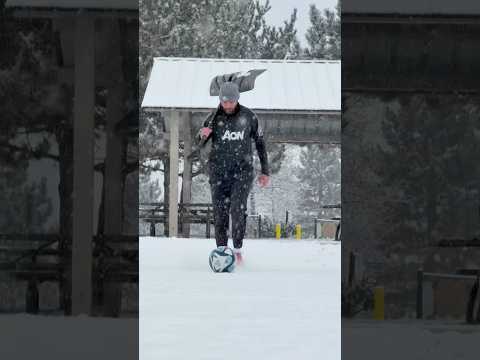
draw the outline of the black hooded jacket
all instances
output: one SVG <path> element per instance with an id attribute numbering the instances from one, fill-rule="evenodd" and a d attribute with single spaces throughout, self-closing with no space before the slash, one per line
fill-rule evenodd
<path id="1" fill-rule="evenodd" d="M 257 150 L 261 165 L 261 170 L 262 174 L 269 175 L 268 160 L 266 148 L 262 130 L 258 123 L 258 119 L 254 112 L 242 105 L 238 104 L 235 110 L 232 114 L 227 114 L 221 105 L 209 114 L 202 126 L 209 127 L 213 130 L 209 137 L 205 140 L 201 140 L 199 135 L 196 140 L 203 146 L 207 141 L 212 140 L 212 149 L 209 156 L 210 175 L 221 174 L 226 172 L 247 171 L 253 171 L 253 156 L 252 141 L 254 142 Z"/>

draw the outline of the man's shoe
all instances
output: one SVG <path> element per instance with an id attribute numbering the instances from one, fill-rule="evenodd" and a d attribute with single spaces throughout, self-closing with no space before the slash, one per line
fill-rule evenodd
<path id="1" fill-rule="evenodd" d="M 234 252 L 235 256 L 235 260 L 236 264 L 241 266 L 242 264 L 243 266 L 243 259 L 242 254 L 240 250 L 235 249 Z"/>

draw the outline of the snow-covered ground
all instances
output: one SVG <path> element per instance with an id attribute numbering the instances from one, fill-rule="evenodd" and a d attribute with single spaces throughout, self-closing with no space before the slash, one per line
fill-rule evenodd
<path id="1" fill-rule="evenodd" d="M 52 360 L 102 360 L 108 358 L 119 360 L 138 360 L 138 336 L 136 319 L 114 319 L 79 317 L 45 316 L 20 315 L 0 315 L 0 349 L 1 359 L 29 360 L 38 358 Z M 479 351 L 480 326 L 462 324 L 458 321 L 418 321 L 414 320 L 376 321 L 357 320 L 351 321 L 344 321 L 342 323 L 342 359 L 348 360 L 355 359 L 422 360 L 426 359 L 445 360 L 477 360 Z M 180 358 L 181 353 L 185 354 L 185 360 L 209 358 L 200 354 L 198 346 L 199 339 L 192 342 L 189 338 L 194 329 L 184 333 L 183 338 L 177 333 L 179 349 L 175 349 L 170 358 L 166 348 L 158 353 L 167 356 L 159 359 L 171 359 Z M 197 336 L 208 340 L 204 347 L 214 347 L 215 335 L 206 333 L 205 325 L 196 329 Z M 273 338 L 267 337 L 273 343 L 266 343 L 264 356 L 256 356 L 252 349 L 244 354 L 253 355 L 248 359 L 270 359 L 269 354 L 278 355 L 275 351 L 267 352 L 267 346 L 274 346 Z M 318 336 L 317 347 L 323 347 L 325 355 L 319 359 L 329 359 L 328 355 L 334 352 L 324 343 L 323 336 Z M 224 358 L 229 359 L 240 358 L 235 348 L 228 349 Z M 285 324 L 271 333 L 285 332 L 287 336 L 294 333 L 287 329 L 289 325 Z M 299 356 L 291 358 L 297 360 L 312 359 L 302 351 L 298 351 Z M 262 349 L 261 339 L 253 339 L 252 342 L 258 351 Z M 298 350 L 302 345 L 301 339 L 296 338 L 297 343 L 287 342 Z M 216 354 L 221 353 L 219 349 L 212 352 L 212 359 L 220 358 Z M 284 337 L 278 339 L 278 346 L 288 346 L 281 343 Z M 258 331 L 253 330 L 251 335 L 246 334 L 245 337 L 256 335 Z M 338 349 L 334 358 L 340 359 Z M 324 327 L 318 325 L 318 333 Z M 168 338 L 175 338 L 173 332 Z M 142 355 L 147 356 L 144 348 Z M 287 357 L 280 355 L 280 360 Z M 223 344 L 221 339 L 218 345 Z"/>
<path id="2" fill-rule="evenodd" d="M 340 310 L 340 243 L 316 240 L 244 240 L 245 265 L 229 275 L 213 273 L 208 266 L 208 254 L 215 246 L 214 239 L 176 239 L 143 237 L 140 241 L 140 360 L 156 359 L 183 360 L 187 359 L 204 360 L 268 359 L 283 360 L 299 359 L 304 360 L 340 360 L 341 331 Z"/>
<path id="3" fill-rule="evenodd" d="M 480 358 L 480 349 L 479 345 L 480 335 L 480 325 L 469 325 L 463 324 L 459 321 L 428 321 L 406 320 L 378 321 L 367 321 L 363 320 L 347 321 L 342 322 L 342 359 L 362 359 L 419 360 L 429 359 L 442 360 L 474 360 Z"/>
<path id="4" fill-rule="evenodd" d="M 0 315 L 0 359 L 22 359 L 45 358 L 51 360 L 92 360 L 109 358 L 131 360 L 138 359 L 138 346 L 141 360 L 152 359 L 184 360 L 249 359 L 301 360 L 318 359 L 340 359 L 340 344 L 342 339 L 342 359 L 434 360 L 474 360 L 479 356 L 480 325 L 464 325 L 459 321 L 432 321 L 398 320 L 393 321 L 340 320 L 340 244 L 321 240 L 250 240 L 245 243 L 246 265 L 231 274 L 213 274 L 208 267 L 208 253 L 215 246 L 212 239 L 184 239 L 142 238 L 140 242 L 141 259 L 140 286 L 140 339 L 136 319 L 111 319 L 87 317 Z"/>
<path id="5" fill-rule="evenodd" d="M 138 359 L 138 318 L 124 319 L 98 318 L 82 316 L 78 317 L 50 316 L 18 315 L 0 315 L 0 356 L 2 360 L 11 359 L 28 360 L 37 359 L 60 360 L 102 360 L 111 358 L 117 360 L 131 360 Z"/>

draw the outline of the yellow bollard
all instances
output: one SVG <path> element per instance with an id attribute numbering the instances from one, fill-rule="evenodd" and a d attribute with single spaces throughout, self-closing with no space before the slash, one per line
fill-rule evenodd
<path id="1" fill-rule="evenodd" d="M 374 290 L 374 319 L 377 320 L 384 320 L 384 288 L 382 287 L 375 287 Z"/>
<path id="2" fill-rule="evenodd" d="M 280 224 L 276 224 L 275 227 L 275 235 L 277 240 L 279 240 L 281 237 L 281 226 Z"/>
<path id="3" fill-rule="evenodd" d="M 302 231 L 300 223 L 299 225 L 298 223 L 295 227 L 295 236 L 297 240 L 300 240 L 302 236 Z"/>

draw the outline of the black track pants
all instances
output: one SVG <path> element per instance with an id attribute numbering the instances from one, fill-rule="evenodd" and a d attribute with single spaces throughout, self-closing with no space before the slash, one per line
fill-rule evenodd
<path id="1" fill-rule="evenodd" d="M 229 216 L 231 211 L 232 225 L 232 236 L 234 248 L 241 248 L 243 244 L 243 240 L 246 228 L 247 208 L 247 204 L 248 196 L 252 187 L 254 175 L 253 171 L 246 171 L 242 172 L 234 172 L 228 175 L 227 173 L 210 177 L 211 192 L 214 212 L 215 236 L 217 246 L 227 246 L 228 240 Z"/>

